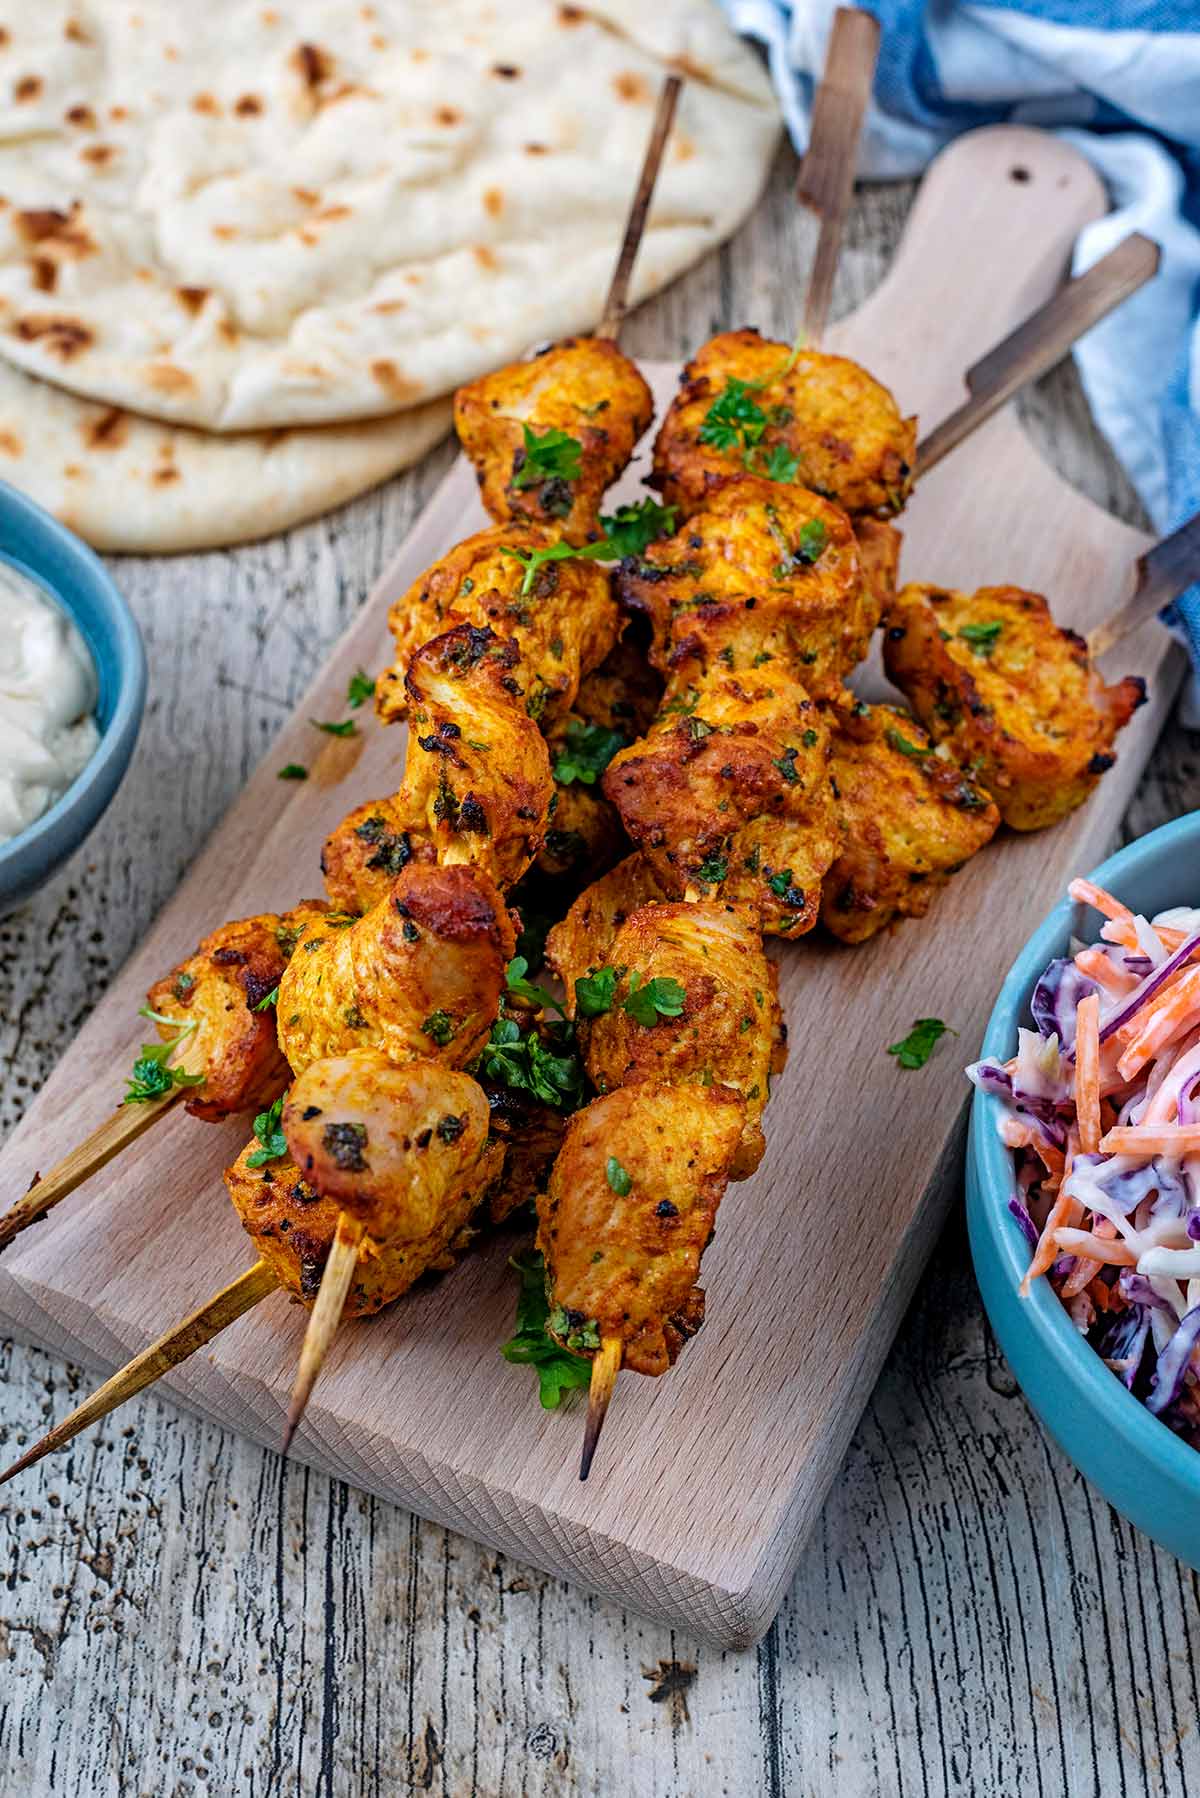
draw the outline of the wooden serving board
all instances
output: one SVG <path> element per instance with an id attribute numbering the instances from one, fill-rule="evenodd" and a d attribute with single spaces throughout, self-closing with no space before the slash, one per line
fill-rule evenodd
<path id="1" fill-rule="evenodd" d="M 856 951 L 811 939 L 780 952 L 792 1057 L 767 1110 L 768 1154 L 754 1180 L 729 1189 L 704 1266 L 709 1320 L 676 1369 L 661 1381 L 622 1376 L 590 1483 L 578 1483 L 581 1401 L 541 1413 L 530 1374 L 497 1355 L 513 1319 L 512 1239 L 485 1242 L 442 1282 L 341 1333 L 295 1446 L 298 1457 L 527 1561 L 729 1647 L 751 1643 L 772 1620 L 960 1178 L 961 1065 L 975 1055 L 996 987 L 1021 942 L 1073 872 L 1094 865 L 1110 842 L 1161 724 L 1180 672 L 1164 632 L 1151 625 L 1115 659 L 1149 676 L 1153 697 L 1123 737 L 1120 762 L 1088 805 L 1056 831 L 994 843 L 939 898 L 932 918 Z M 369 721 L 358 740 L 317 739 L 307 719 L 341 716 L 349 674 L 387 660 L 386 602 L 482 518 L 468 468 L 453 470 L 319 680 L 24 1119 L 0 1158 L 0 1202 L 7 1203 L 110 1110 L 142 1032 L 135 1014 L 147 985 L 219 919 L 286 905 L 319 889 L 318 844 L 349 807 L 399 784 L 405 736 Z M 1106 209 L 1099 181 L 1072 149 L 1032 131 L 1000 127 L 962 139 L 930 169 L 892 272 L 868 303 L 831 333 L 831 344 L 864 360 L 929 427 L 962 400 L 961 372 L 1057 287 L 1078 229 Z M 16 1334 L 109 1371 L 248 1264 L 248 1249 L 219 1177 L 246 1137 L 244 1122 L 209 1128 L 176 1112 L 0 1259 L 0 1320 Z M 1001 414 L 926 479 L 905 517 L 904 575 L 963 586 L 1012 581 L 1049 594 L 1062 620 L 1086 630 L 1126 597 L 1142 539 L 1065 486 L 1029 447 L 1010 412 Z M 267 1444 L 277 1443 L 306 1315 L 277 1293 L 163 1383 L 182 1404 Z M 883 1051 L 921 1015 L 940 1015 L 957 1029 L 922 1072 L 904 1072 Z M 275 770 L 291 759 L 313 768 L 308 784 L 280 784 Z M 678 371 L 648 367 L 661 407 Z M 24 1475 L 31 1497 L 44 1474 Z"/>

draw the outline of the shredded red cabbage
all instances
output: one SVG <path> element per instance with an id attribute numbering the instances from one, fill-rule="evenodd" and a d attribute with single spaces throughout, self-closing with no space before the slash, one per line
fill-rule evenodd
<path id="1" fill-rule="evenodd" d="M 1200 1304 L 1185 1315 L 1165 1348 L 1159 1353 L 1157 1368 L 1146 1403 L 1148 1409 L 1158 1415 L 1178 1399 L 1189 1364 L 1192 1353 L 1200 1337 Z"/>
<path id="2" fill-rule="evenodd" d="M 1172 975 L 1187 962 L 1200 946 L 1200 931 L 1191 935 L 1130 994 L 1123 1000 L 1100 1028 L 1100 1039 L 1102 1043 L 1139 1011 Z"/>

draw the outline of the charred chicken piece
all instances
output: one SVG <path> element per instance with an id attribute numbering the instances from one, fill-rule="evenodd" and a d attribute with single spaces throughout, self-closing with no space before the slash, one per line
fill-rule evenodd
<path id="1" fill-rule="evenodd" d="M 821 920 L 834 936 L 847 943 L 862 943 L 899 919 L 924 917 L 939 889 L 994 836 L 1001 816 L 988 794 L 961 769 L 947 750 L 936 750 L 926 732 L 906 711 L 890 706 L 857 704 L 834 716 L 831 771 L 840 839 L 839 853 L 823 883 Z"/>
<path id="2" fill-rule="evenodd" d="M 642 736 L 655 717 L 662 694 L 662 681 L 630 630 L 582 683 L 572 710 L 546 731 L 555 783 L 555 798 L 549 826 L 535 865 L 544 874 L 559 879 L 569 877 L 594 878 L 617 861 L 629 845 L 617 811 L 604 796 L 599 779 L 615 751 Z"/>
<path id="3" fill-rule="evenodd" d="M 386 723 L 404 717 L 409 703 L 405 680 L 411 658 L 428 640 L 460 625 L 491 628 L 498 640 L 514 640 L 519 647 L 526 709 L 547 729 L 574 705 L 581 679 L 604 659 L 618 638 L 619 620 L 608 571 L 594 561 L 572 558 L 543 562 L 528 594 L 521 593 L 527 570 L 518 555 L 554 545 L 561 534 L 555 529 L 516 522 L 486 530 L 465 539 L 425 572 L 390 609 L 388 622 L 396 643 L 396 661 L 376 682 L 376 710 Z"/>
<path id="4" fill-rule="evenodd" d="M 484 1079 L 480 1082 L 489 1102 L 491 1139 L 504 1149 L 503 1171 L 488 1195 L 488 1220 L 493 1226 L 505 1222 L 514 1212 L 543 1192 L 565 1131 L 567 1116 L 563 1111 L 543 1103 L 528 1092 Z"/>
<path id="5" fill-rule="evenodd" d="M 398 798 L 386 798 L 367 802 L 348 813 L 322 846 L 321 870 L 332 904 L 351 912 L 365 912 L 387 895 L 395 878 L 413 862 L 434 862 L 437 853 L 428 835 L 413 826 L 409 811 Z"/>
<path id="6" fill-rule="evenodd" d="M 498 523 L 514 519 L 556 524 L 564 536 L 581 543 L 594 531 L 601 498 L 630 460 L 633 450 L 653 418 L 653 396 L 637 368 L 612 342 L 591 337 L 566 338 L 525 362 L 512 364 L 459 389 L 455 397 L 455 427 L 463 449 L 475 467 L 484 507 Z"/>
<path id="7" fill-rule="evenodd" d="M 548 1329 L 570 1349 L 585 1354 L 598 1349 L 603 1336 L 623 1340 L 623 1366 L 654 1376 L 665 1372 L 703 1319 L 703 1295 L 694 1284 L 743 1131 L 745 1101 L 729 1086 L 676 1085 L 648 1080 L 598 1098 L 571 1118 L 539 1212 L 538 1246 L 545 1259 L 551 1308 Z"/>
<path id="8" fill-rule="evenodd" d="M 729 1171 L 733 1180 L 747 1179 L 759 1164 L 766 1147 L 761 1123 L 772 1071 L 782 1066 L 784 1035 L 776 992 L 777 972 L 766 959 L 754 916 L 718 901 L 652 903 L 638 908 L 619 929 L 605 960 L 617 975 L 609 1010 L 580 1025 L 586 1067 L 593 1084 L 602 1092 L 650 1080 L 710 1087 L 719 1082 L 740 1092 L 745 1104 L 743 1132 Z M 637 994 L 665 991 L 680 1010 L 662 1016 L 645 1000 L 639 1009 Z M 649 988 L 655 980 L 671 982 L 670 988 Z"/>
<path id="9" fill-rule="evenodd" d="M 197 951 L 152 986 L 147 995 L 149 1007 L 161 1017 L 198 1025 L 197 1038 L 205 1058 L 204 1083 L 189 1090 L 184 1107 L 194 1116 L 208 1122 L 269 1106 L 289 1082 L 290 1070 L 278 1043 L 275 1011 L 266 1001 L 277 987 L 296 946 L 309 929 L 320 925 L 328 909 L 322 901 L 310 900 L 283 914 L 264 914 L 225 924 L 202 940 Z M 173 1034 L 168 1025 L 158 1026 L 163 1038 Z"/>
<path id="10" fill-rule="evenodd" d="M 847 514 L 811 492 L 744 475 L 727 481 L 681 530 L 623 563 L 618 578 L 622 604 L 651 617 L 655 661 L 668 678 L 668 700 L 676 697 L 702 674 L 720 669 L 742 673 L 783 662 L 816 698 L 835 698 L 850 670 L 863 658 L 879 616 L 879 558 L 873 548 L 872 581 L 865 581 L 859 546 Z"/>
<path id="11" fill-rule="evenodd" d="M 594 967 L 610 964 L 613 942 L 628 917 L 648 902 L 668 898 L 668 891 L 645 856 L 635 852 L 588 886 L 577 898 L 563 919 L 551 928 L 546 941 L 546 960 L 564 985 L 569 1014 L 574 1016 L 576 980 Z"/>
<path id="12" fill-rule="evenodd" d="M 927 730 L 992 796 L 1006 825 L 1025 832 L 1058 823 L 1083 802 L 1115 760 L 1115 737 L 1146 698 L 1144 681 L 1132 676 L 1108 687 L 1090 663 L 1083 638 L 1056 625 L 1044 597 L 1015 587 L 986 587 L 972 594 L 913 584 L 901 589 L 885 618 L 884 655 L 886 670 Z"/>
<path id="13" fill-rule="evenodd" d="M 777 675 L 768 666 L 756 673 L 701 676 L 678 711 L 666 707 L 645 739 L 616 755 L 605 776 L 604 790 L 620 812 L 626 831 L 650 862 L 659 881 L 674 898 L 697 892 L 754 908 L 766 933 L 794 937 L 812 928 L 818 916 L 821 883 L 838 849 L 838 836 L 828 769 L 828 732 L 818 707 L 782 667 Z"/>
<path id="14" fill-rule="evenodd" d="M 377 1049 L 360 1049 L 312 1064 L 296 1079 L 283 1108 L 282 1127 L 292 1157 L 307 1183 L 363 1223 L 376 1243 L 428 1243 L 438 1230 L 457 1234 L 482 1196 L 482 1185 L 499 1171 L 504 1149 L 489 1144 L 489 1108 L 486 1096 L 474 1079 L 437 1061 L 416 1058 L 397 1066 Z"/>
<path id="15" fill-rule="evenodd" d="M 903 509 L 915 475 L 916 419 L 902 418 L 891 394 L 853 360 L 815 350 L 792 351 L 787 344 L 763 338 L 751 328 L 720 334 L 704 344 L 683 370 L 680 389 L 664 419 L 655 444 L 652 484 L 686 516 L 699 509 L 722 483 L 747 471 L 780 470 L 781 483 L 801 485 L 834 501 L 853 515 L 892 516 Z"/>
<path id="16" fill-rule="evenodd" d="M 276 1010 L 280 1045 L 297 1074 L 314 1062 L 361 1048 L 376 1048 L 398 1063 L 414 1057 L 437 1058 L 454 1067 L 471 1059 L 488 1036 L 504 986 L 505 968 L 514 951 L 514 932 L 504 901 L 487 875 L 472 867 L 413 863 L 391 882 L 389 893 L 361 918 L 309 931 L 281 980 Z"/>

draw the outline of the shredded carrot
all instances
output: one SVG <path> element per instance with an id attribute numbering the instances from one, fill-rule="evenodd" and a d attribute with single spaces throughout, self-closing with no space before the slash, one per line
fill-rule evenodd
<path id="1" fill-rule="evenodd" d="M 1184 1030 L 1194 1027 L 1196 1010 L 1200 1005 L 1200 969 L 1191 969 L 1175 976 L 1155 998 L 1145 1006 L 1137 1018 L 1137 1031 L 1120 1057 L 1117 1069 L 1125 1081 L 1131 1082 L 1146 1064 Z"/>
<path id="2" fill-rule="evenodd" d="M 1051 1260 L 1060 1252 L 1083 1256 L 1111 1265 L 1136 1266 L 1138 1253 L 1121 1240 L 1110 1241 L 1100 1237 L 1093 1231 L 1065 1225 L 1054 1230 L 1054 1253 Z M 1047 1219 L 1047 1228 L 1049 1232 L 1051 1219 Z"/>
<path id="3" fill-rule="evenodd" d="M 1102 949 L 1092 947 L 1081 951 L 1075 957 L 1076 966 L 1087 976 L 1116 996 L 1124 996 L 1135 989 L 1139 984 L 1138 976 L 1116 967 Z"/>
<path id="4" fill-rule="evenodd" d="M 1064 1170 L 1064 1153 L 1046 1142 L 1040 1132 L 1011 1118 L 1007 1118 L 1002 1121 L 999 1132 L 1007 1147 L 1030 1149 L 1040 1158 L 1048 1173 L 1062 1177 Z"/>
<path id="5" fill-rule="evenodd" d="M 1100 1110 L 1099 1035 L 1099 995 L 1091 992 L 1078 1004 L 1076 1024 L 1075 1100 L 1081 1150 L 1088 1154 L 1097 1152 L 1101 1136 Z"/>
<path id="6" fill-rule="evenodd" d="M 1113 896 L 1087 879 L 1077 878 L 1070 882 L 1068 889 L 1069 897 L 1078 903 L 1089 905 L 1108 919 L 1134 922 L 1134 913 Z"/>
<path id="7" fill-rule="evenodd" d="M 1053 1265 L 1059 1252 L 1055 1237 L 1058 1230 L 1078 1222 L 1084 1212 L 1081 1203 L 1070 1194 L 1060 1192 L 1049 1214 L 1037 1247 L 1020 1287 L 1021 1296 L 1028 1296 L 1034 1280 L 1047 1272 Z"/>
<path id="8" fill-rule="evenodd" d="M 1164 1155 L 1174 1158 L 1200 1153 L 1200 1125 L 1173 1125 L 1130 1125 L 1113 1127 L 1100 1141 L 1100 1152 L 1107 1154 L 1126 1154 L 1145 1157 Z"/>

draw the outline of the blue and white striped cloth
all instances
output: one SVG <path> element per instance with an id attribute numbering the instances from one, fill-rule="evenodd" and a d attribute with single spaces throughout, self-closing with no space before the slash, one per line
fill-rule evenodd
<path id="1" fill-rule="evenodd" d="M 1114 211 L 1082 232 L 1074 256 L 1075 273 L 1085 270 L 1131 230 L 1140 230 L 1161 245 L 1160 275 L 1084 338 L 1075 353 L 1092 411 L 1161 533 L 1200 511 L 1200 0 L 873 0 L 882 31 L 874 97 L 865 128 L 860 173 L 875 178 L 911 176 L 958 133 L 980 125 L 1008 121 L 1058 130 L 1088 157 L 1107 183 Z M 736 29 L 763 42 L 795 146 L 805 149 L 815 89 L 837 0 L 720 0 Z M 1174 609 L 1200 675 L 1200 589 L 1197 584 Z M 1200 677 L 1192 694 L 1192 721 L 1200 725 Z"/>

